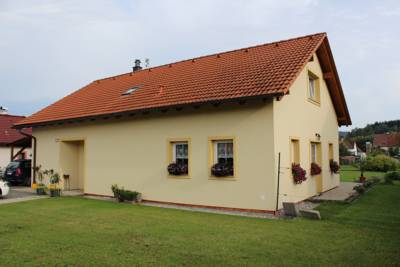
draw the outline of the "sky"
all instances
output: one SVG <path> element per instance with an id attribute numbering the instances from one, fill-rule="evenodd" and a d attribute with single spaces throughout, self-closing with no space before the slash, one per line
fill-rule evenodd
<path id="1" fill-rule="evenodd" d="M 259 0 L 119 0 L 56 0 L 0 0 L 0 105 L 8 108 L 10 114 L 29 115 L 97 79 L 131 71 L 135 59 L 150 58 L 150 67 L 204 55 L 320 32 L 327 32 L 354 127 L 362 127 L 369 123 L 400 118 L 400 1 L 355 1 L 301 0 L 281 1 Z"/>

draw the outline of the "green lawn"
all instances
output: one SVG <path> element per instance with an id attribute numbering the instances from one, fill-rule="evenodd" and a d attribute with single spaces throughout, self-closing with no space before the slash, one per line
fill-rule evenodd
<path id="1" fill-rule="evenodd" d="M 352 182 L 359 178 L 360 176 L 360 170 L 357 168 L 353 166 L 349 165 L 341 165 L 340 168 L 340 173 L 341 181 Z M 383 178 L 384 174 L 384 172 L 367 171 L 363 173 L 366 178 L 377 177 Z"/>
<path id="2" fill-rule="evenodd" d="M 174 210 L 68 197 L 53 199 L 45 199 L 12 204 L 0 205 L 0 266 L 149 266 L 333 266 L 400 266 L 400 184 L 392 185 L 378 185 L 360 199 L 352 204 L 324 204 L 320 208 L 324 221 L 312 221 L 303 219 L 285 220 L 269 220 Z"/>

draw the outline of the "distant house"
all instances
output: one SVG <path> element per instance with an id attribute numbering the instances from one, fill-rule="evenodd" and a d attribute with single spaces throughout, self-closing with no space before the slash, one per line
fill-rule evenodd
<path id="1" fill-rule="evenodd" d="M 398 132 L 396 133 L 391 133 L 375 134 L 373 140 L 373 147 L 382 149 L 387 151 L 391 148 L 398 147 L 400 147 L 400 133 Z"/>
<path id="2" fill-rule="evenodd" d="M 32 127 L 37 144 L 37 163 L 46 168 L 57 170 L 65 180 L 61 186 L 65 189 L 78 189 L 89 195 L 110 196 L 112 183 L 141 192 L 145 201 L 207 207 L 272 212 L 282 207 L 282 201 L 297 202 L 338 186 L 340 182 L 339 175 L 330 172 L 330 160 L 339 161 L 338 144 L 338 126 L 352 124 L 326 33 L 312 35 L 205 56 L 141 70 L 138 63 L 132 72 L 94 81 L 88 85 L 16 124 L 18 128 Z M 307 172 L 307 181 L 295 183 L 292 173 L 292 163 L 300 164 Z M 322 169 L 322 173 L 310 176 L 311 163 L 317 163 Z"/>
<path id="3" fill-rule="evenodd" d="M 26 117 L 20 116 L 8 115 L 3 108 L 0 114 L 0 168 L 5 168 L 12 159 L 23 159 L 31 157 L 31 143 L 30 138 L 24 135 L 20 134 L 18 130 L 12 128 L 13 125 Z M 28 134 L 31 134 L 31 129 L 29 128 L 22 131 Z"/>

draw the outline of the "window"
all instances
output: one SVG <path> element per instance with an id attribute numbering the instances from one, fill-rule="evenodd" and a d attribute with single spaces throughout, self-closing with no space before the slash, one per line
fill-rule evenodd
<path id="1" fill-rule="evenodd" d="M 333 160 L 334 158 L 333 144 L 331 143 L 329 143 L 329 160 Z"/>
<path id="2" fill-rule="evenodd" d="M 231 141 L 217 141 L 215 142 L 214 143 L 214 152 L 215 154 L 214 159 L 214 163 L 218 163 L 227 164 L 233 166 L 233 142 Z"/>
<path id="3" fill-rule="evenodd" d="M 167 139 L 168 150 L 167 161 L 169 177 L 185 178 L 189 178 L 190 172 L 190 138 L 179 138 L 177 139 Z"/>
<path id="4" fill-rule="evenodd" d="M 224 177 L 233 178 L 235 171 L 235 151 L 234 138 L 209 138 L 210 146 L 210 156 L 209 165 L 211 176 L 216 177 Z"/>
<path id="5" fill-rule="evenodd" d="M 317 76 L 310 72 L 308 72 L 308 97 L 311 101 L 319 103 L 320 101 L 320 95 L 319 80 Z"/>
<path id="6" fill-rule="evenodd" d="M 313 163 L 317 163 L 317 143 L 311 143 L 311 162 Z"/>
<path id="7" fill-rule="evenodd" d="M 184 165 L 188 165 L 188 144 L 187 142 L 184 142 L 180 143 L 173 143 L 173 159 L 174 163 Z"/>
<path id="8" fill-rule="evenodd" d="M 139 86 L 135 86 L 129 89 L 123 93 L 122 92 L 122 96 L 130 95 L 134 92 L 139 89 Z"/>
<path id="9" fill-rule="evenodd" d="M 291 163 L 301 164 L 300 163 L 300 149 L 299 140 L 297 139 L 291 139 Z"/>

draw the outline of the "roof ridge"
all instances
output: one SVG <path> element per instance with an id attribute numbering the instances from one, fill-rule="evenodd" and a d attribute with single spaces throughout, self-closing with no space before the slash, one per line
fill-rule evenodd
<path id="1" fill-rule="evenodd" d="M 289 38 L 276 41 L 268 43 L 259 44 L 226 51 L 214 53 L 187 59 L 177 61 L 164 64 L 139 70 L 134 72 L 128 72 L 99 79 L 94 80 L 93 82 L 103 81 L 104 80 L 111 79 L 127 75 L 131 75 L 142 72 L 156 69 L 172 65 L 189 61 L 198 60 L 206 57 L 210 57 L 220 55 L 227 54 L 239 51 L 241 50 L 252 49 L 265 46 L 273 45 L 279 43 L 283 43 L 287 42 L 306 38 L 314 36 L 323 35 L 327 36 L 327 32 L 317 32 L 319 33 L 310 34 L 298 37 Z"/>
<path id="2" fill-rule="evenodd" d="M 16 117 L 26 118 L 27 117 L 22 115 L 18 115 L 4 114 L 0 114 L 0 116 Z"/>

